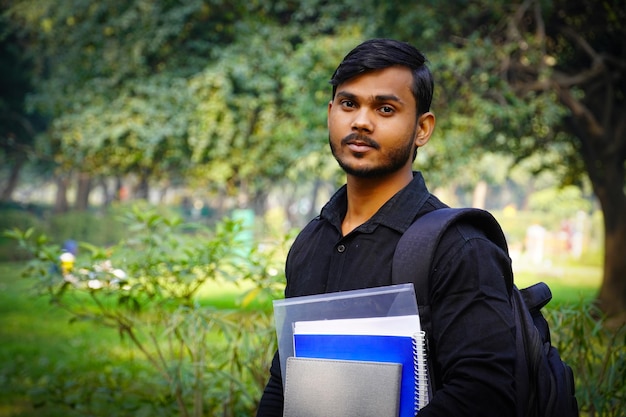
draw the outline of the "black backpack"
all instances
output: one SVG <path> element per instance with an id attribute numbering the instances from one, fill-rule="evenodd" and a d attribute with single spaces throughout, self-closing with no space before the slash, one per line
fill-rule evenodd
<path id="1" fill-rule="evenodd" d="M 556 348 L 551 345 L 550 331 L 546 320 L 540 311 L 551 299 L 552 295 L 548 286 L 542 282 L 521 290 L 517 289 L 512 281 L 512 277 L 508 277 L 507 284 L 511 294 L 511 302 L 515 318 L 517 355 L 516 359 L 517 417 L 562 417 L 579 416 L 572 369 L 562 361 Z M 429 303 L 429 280 L 431 265 L 435 250 L 444 231 L 454 222 L 461 221 L 471 224 L 483 231 L 487 237 L 508 253 L 507 243 L 499 224 L 491 214 L 484 210 L 468 208 L 457 209 L 445 208 L 435 210 L 417 219 L 404 234 L 397 245 L 392 266 L 392 283 L 414 282 L 422 327 L 428 334 L 431 324 L 431 316 Z"/>

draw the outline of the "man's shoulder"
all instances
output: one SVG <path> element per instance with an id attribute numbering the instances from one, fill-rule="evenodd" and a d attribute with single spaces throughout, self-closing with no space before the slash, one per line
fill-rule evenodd
<path id="1" fill-rule="evenodd" d="M 438 243 L 436 247 L 435 256 L 437 259 L 446 258 L 455 253 L 459 253 L 469 245 L 473 245 L 477 251 L 493 254 L 498 253 L 508 258 L 508 250 L 505 236 L 497 220 L 488 211 L 473 209 L 465 210 L 459 215 L 460 210 L 448 210 L 447 216 L 451 216 L 455 219 L 444 227 L 441 233 Z M 441 222 L 441 218 L 435 221 Z"/>

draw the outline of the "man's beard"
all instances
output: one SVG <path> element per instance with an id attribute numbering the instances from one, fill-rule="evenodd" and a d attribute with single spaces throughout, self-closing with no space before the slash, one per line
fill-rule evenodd
<path id="1" fill-rule="evenodd" d="M 405 166 L 407 162 L 413 156 L 414 150 L 414 146 L 413 141 L 407 141 L 406 146 L 391 149 L 389 153 L 385 155 L 385 160 L 376 166 L 362 167 L 352 166 L 344 162 L 341 158 L 337 156 L 337 152 L 332 143 L 329 135 L 329 142 L 333 155 L 342 169 L 349 175 L 362 178 L 372 178 L 381 177 L 396 172 Z M 380 150 L 380 145 L 372 139 L 364 135 L 353 133 L 342 139 L 341 144 L 342 147 L 351 141 L 357 140 L 366 144 L 376 150 Z M 358 158 L 361 156 L 355 156 Z"/>

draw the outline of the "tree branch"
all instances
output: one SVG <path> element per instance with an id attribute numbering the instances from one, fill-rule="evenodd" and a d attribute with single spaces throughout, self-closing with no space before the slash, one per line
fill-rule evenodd
<path id="1" fill-rule="evenodd" d="M 518 8 L 513 15 L 509 22 L 507 30 L 507 38 L 512 41 L 518 41 L 522 39 L 520 28 L 521 22 L 524 16 L 532 4 L 533 0 L 525 0 Z"/>
<path id="2" fill-rule="evenodd" d="M 583 104 L 573 96 L 568 88 L 562 88 L 558 84 L 554 86 L 557 88 L 558 95 L 561 100 L 571 111 L 573 116 L 583 122 L 587 128 L 587 133 L 596 138 L 601 138 L 604 134 L 604 129 L 590 110 Z"/>
<path id="3" fill-rule="evenodd" d="M 563 27 L 561 30 L 564 35 L 572 40 L 591 58 L 594 63 L 601 60 L 601 57 L 586 40 L 571 28 L 569 27 Z"/>
<path id="4" fill-rule="evenodd" d="M 596 78 L 605 72 L 607 69 L 602 60 L 600 60 L 592 66 L 592 67 L 573 75 L 569 75 L 561 72 L 555 71 L 553 74 L 552 79 L 560 88 L 570 88 L 574 86 L 580 86 L 589 82 Z"/>

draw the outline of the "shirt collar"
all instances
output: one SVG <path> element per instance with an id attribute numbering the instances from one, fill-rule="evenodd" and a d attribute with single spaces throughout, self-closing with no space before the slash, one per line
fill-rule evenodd
<path id="1" fill-rule="evenodd" d="M 372 233 L 379 224 L 396 230 L 402 234 L 409 227 L 417 216 L 420 209 L 430 195 L 426 186 L 421 172 L 417 171 L 413 173 L 413 180 L 384 204 L 370 219 L 358 228 L 361 232 L 368 233 Z M 333 195 L 329 201 L 322 209 L 319 217 L 326 220 L 334 226 L 340 231 L 342 222 L 347 210 L 347 188 L 345 184 Z"/>

